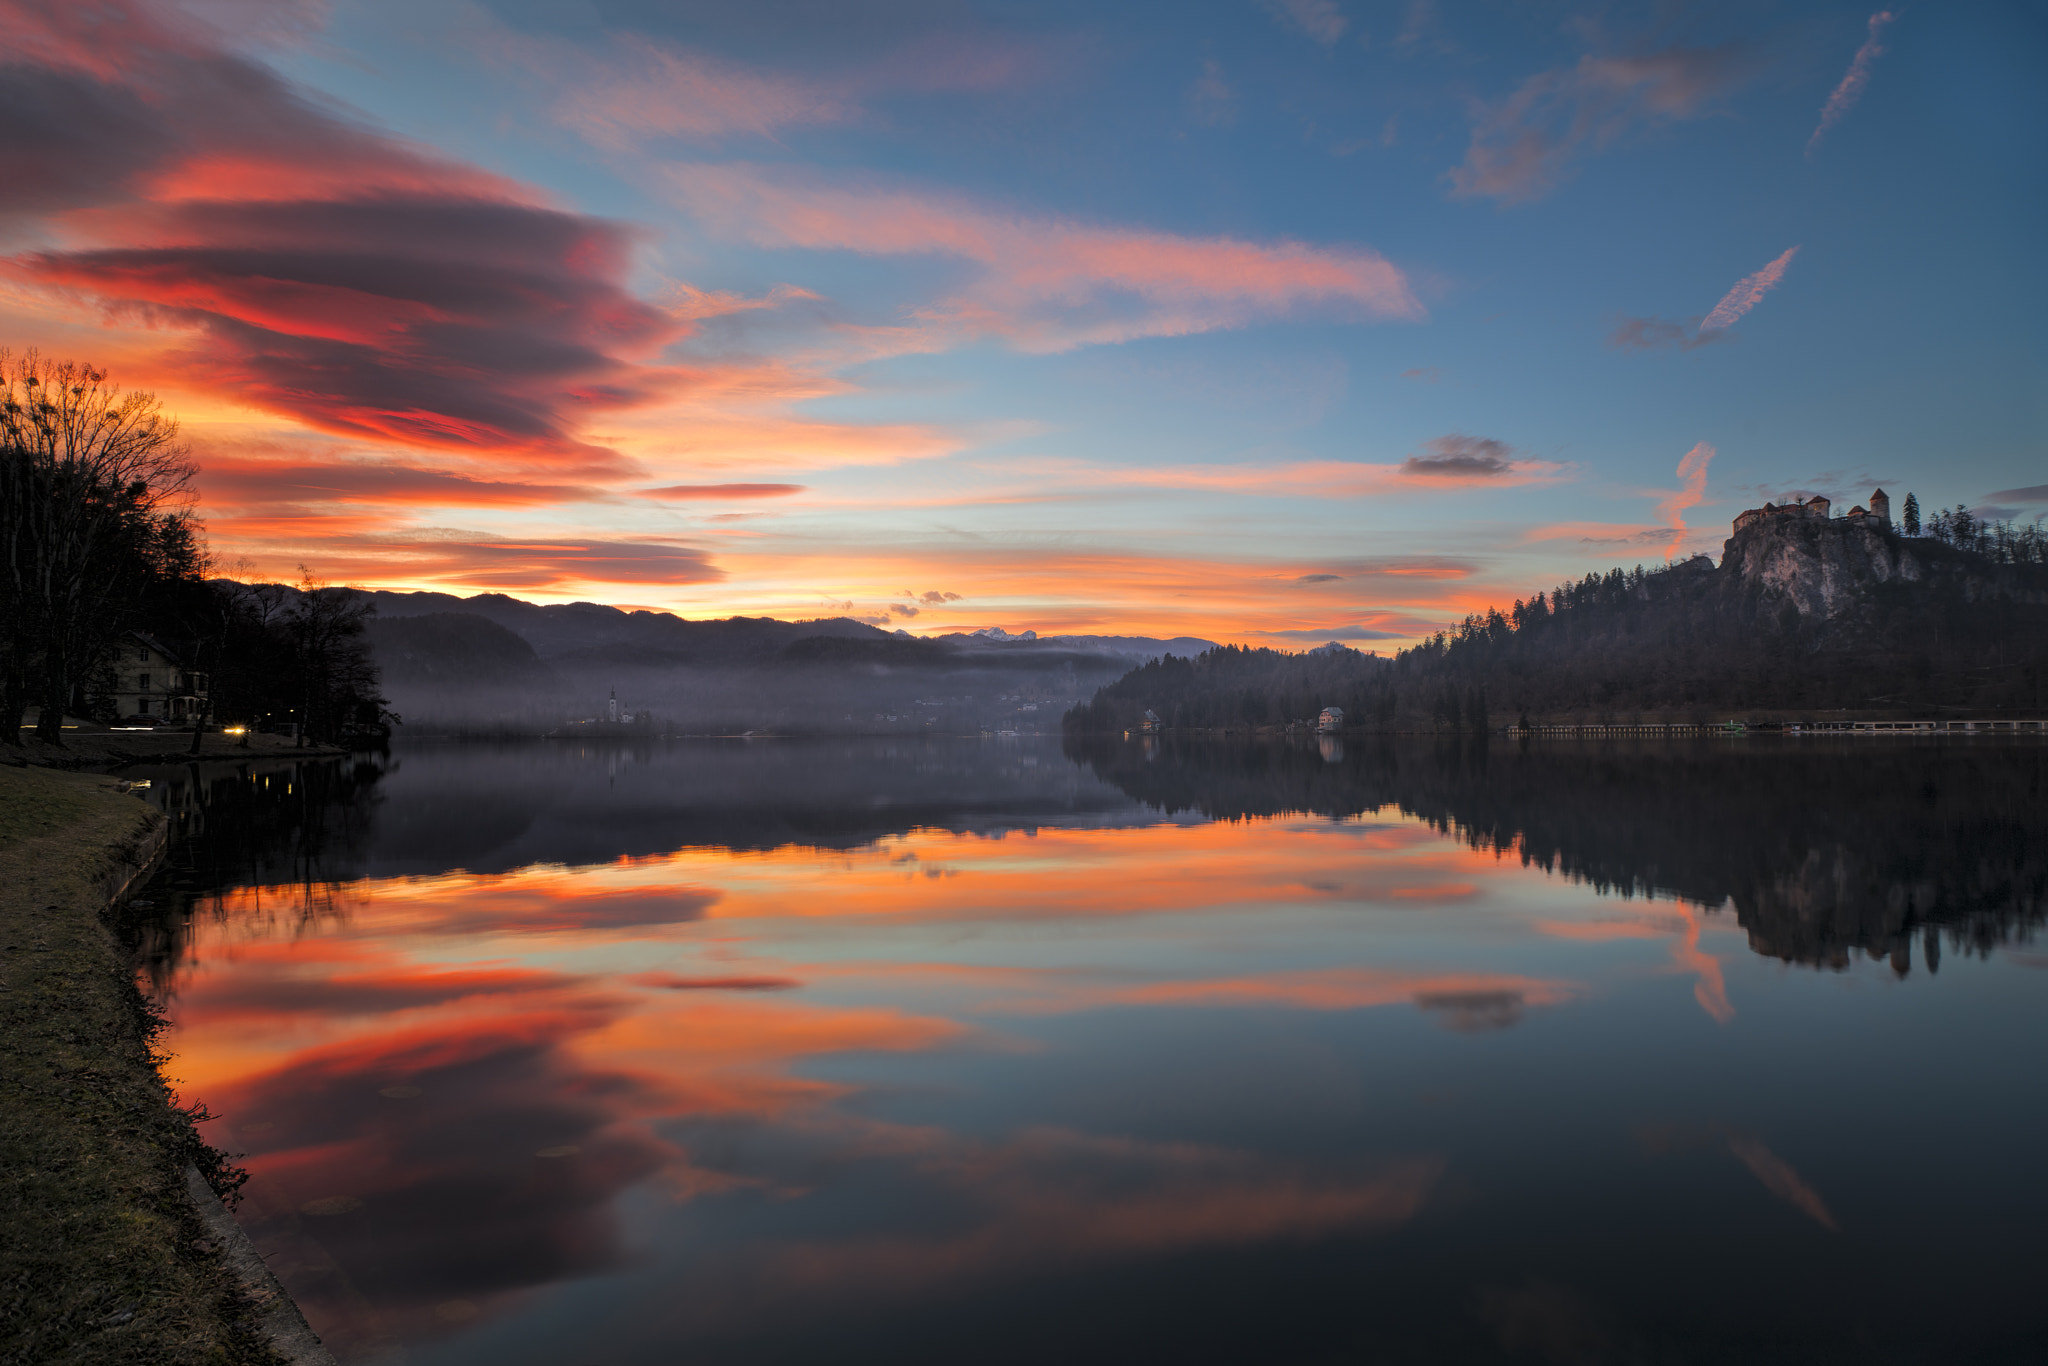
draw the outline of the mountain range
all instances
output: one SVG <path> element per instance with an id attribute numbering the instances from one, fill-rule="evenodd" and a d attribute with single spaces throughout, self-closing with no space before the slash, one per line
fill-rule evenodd
<path id="1" fill-rule="evenodd" d="M 1169 653 L 1187 656 L 1214 647 L 1198 638 L 1013 634 L 998 628 L 928 637 L 884 629 L 843 617 L 801 621 L 743 617 L 702 620 L 591 603 L 537 604 L 503 595 L 379 591 L 362 594 L 377 608 L 368 628 L 389 700 L 410 733 L 494 731 L 539 732 L 609 718 L 612 698 L 636 728 L 702 733 L 835 731 L 956 733 L 986 729 L 1052 730 L 1060 711 L 1137 664 Z"/>

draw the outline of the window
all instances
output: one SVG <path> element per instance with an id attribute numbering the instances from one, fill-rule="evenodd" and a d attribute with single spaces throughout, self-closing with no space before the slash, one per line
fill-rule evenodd
<path id="1" fill-rule="evenodd" d="M 147 691 L 151 686 L 151 675 L 147 673 L 138 675 L 138 688 Z"/>
<path id="2" fill-rule="evenodd" d="M 150 650 L 146 647 L 141 647 L 138 652 L 138 656 L 139 662 L 150 662 Z"/>
<path id="3" fill-rule="evenodd" d="M 147 698 L 138 700 L 137 709 L 137 715 L 148 715 L 150 712 L 150 702 Z"/>

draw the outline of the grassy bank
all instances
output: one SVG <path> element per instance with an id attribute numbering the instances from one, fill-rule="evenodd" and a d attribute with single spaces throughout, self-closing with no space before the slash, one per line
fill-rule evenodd
<path id="1" fill-rule="evenodd" d="M 149 1045 L 155 1023 L 132 984 L 122 951 L 100 916 L 110 893 L 146 852 L 161 817 L 108 779 L 32 768 L 0 768 L 0 1152 L 5 1154 L 0 1197 L 0 1363 L 279 1363 L 256 1319 L 256 1308 L 201 1221 L 185 1184 L 185 1166 L 208 1158 L 190 1121 L 174 1109 Z"/>

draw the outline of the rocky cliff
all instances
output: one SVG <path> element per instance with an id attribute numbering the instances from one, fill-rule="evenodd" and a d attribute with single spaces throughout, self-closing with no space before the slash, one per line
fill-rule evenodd
<path id="1" fill-rule="evenodd" d="M 1872 584 L 1925 581 L 1932 571 L 1921 542 L 1908 540 L 1865 521 L 1781 518 L 1758 522 L 1738 531 L 1726 542 L 1719 574 L 1731 588 L 1795 606 L 1801 616 L 1832 620 L 1856 608 Z"/>
<path id="2" fill-rule="evenodd" d="M 1860 614 L 1872 605 L 1873 589 L 1886 585 L 1922 585 L 1924 593 L 1972 603 L 1989 597 L 2036 603 L 2048 601 L 2037 574 L 2023 572 L 2032 567 L 1999 565 L 1931 539 L 1906 537 L 1871 521 L 1843 519 L 1780 518 L 1752 523 L 1725 541 L 1723 559 L 1715 577 L 1720 591 L 1749 600 L 1768 611 L 1790 604 L 1802 618 L 1828 623 Z"/>

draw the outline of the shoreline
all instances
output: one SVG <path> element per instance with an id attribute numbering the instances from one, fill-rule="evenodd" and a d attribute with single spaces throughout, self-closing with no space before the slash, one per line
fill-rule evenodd
<path id="1" fill-rule="evenodd" d="M 191 753 L 191 731 L 124 732 L 82 729 L 67 731 L 63 746 L 48 745 L 25 731 L 18 745 L 0 747 L 0 767 L 38 768 L 85 774 L 103 774 L 139 764 L 228 763 L 280 758 L 307 759 L 346 757 L 352 750 L 334 746 L 297 746 L 283 736 L 265 735 L 231 736 L 221 732 L 203 732 L 200 753 Z"/>
<path id="2" fill-rule="evenodd" d="M 11 1156 L 0 1192 L 9 1234 L 0 1247 L 0 1356 L 11 1360 L 146 1363 L 222 1362 L 230 1366 L 332 1366 L 333 1359 L 311 1334 L 280 1331 L 299 1315 L 273 1280 L 253 1274 L 220 1221 L 234 1222 L 215 1191 L 236 1184 L 225 1157 L 204 1144 L 195 1115 L 176 1107 L 154 1040 L 162 1021 L 140 991 L 106 914 L 151 877 L 168 844 L 170 827 L 163 815 L 107 777 L 19 766 L 0 768 L 0 1053 L 0 1139 Z"/>

